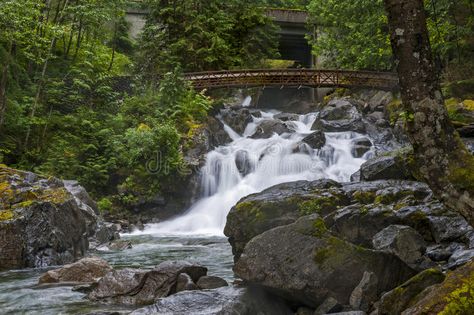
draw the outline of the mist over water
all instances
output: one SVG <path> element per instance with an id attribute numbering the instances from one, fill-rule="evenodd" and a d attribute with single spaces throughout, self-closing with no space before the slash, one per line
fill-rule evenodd
<path id="1" fill-rule="evenodd" d="M 363 158 L 355 158 L 351 153 L 353 140 L 363 136 L 353 132 L 326 133 L 326 145 L 317 151 L 301 141 L 305 137 L 313 132 L 311 127 L 318 114 L 314 113 L 299 116 L 299 120 L 287 122 L 292 132 L 279 135 L 275 134 L 269 139 L 254 139 L 250 138 L 255 132 L 262 121 L 272 119 L 278 111 L 262 112 L 260 118 L 254 117 L 252 122 L 248 124 L 243 134 L 237 134 L 230 126 L 224 125 L 226 131 L 232 139 L 231 143 L 217 148 L 207 154 L 206 164 L 201 171 L 202 198 L 193 205 L 184 215 L 161 223 L 147 225 L 145 230 L 133 234 L 151 234 L 172 236 L 195 235 L 209 235 L 222 236 L 228 212 L 240 199 L 248 195 L 259 192 L 277 184 L 301 180 L 315 180 L 325 178 L 331 179 L 341 182 L 349 182 L 351 174 L 355 173 L 366 160 L 367 153 Z"/>

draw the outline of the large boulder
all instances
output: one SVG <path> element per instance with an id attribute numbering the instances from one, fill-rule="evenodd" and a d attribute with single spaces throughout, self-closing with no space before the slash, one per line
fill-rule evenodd
<path id="1" fill-rule="evenodd" d="M 199 279 L 197 283 L 196 283 L 200 289 L 215 289 L 221 287 L 228 286 L 228 282 L 223 279 L 219 277 L 213 276 L 204 276 Z"/>
<path id="2" fill-rule="evenodd" d="M 41 284 L 51 283 L 70 282 L 88 283 L 96 281 L 104 276 L 112 270 L 111 266 L 103 259 L 96 257 L 90 257 L 88 258 L 84 258 L 74 263 L 66 265 L 58 269 L 51 270 L 43 274 L 40 278 L 38 283 Z"/>
<path id="3" fill-rule="evenodd" d="M 30 267 L 41 267 L 67 264 L 83 256 L 88 247 L 88 237 L 95 227 L 96 216 L 89 206 L 78 203 L 78 199 L 65 188 L 63 182 L 53 177 L 47 178 L 31 173 L 4 167 L 0 167 L 0 253 L 0 269 L 8 269 Z"/>
<path id="4" fill-rule="evenodd" d="M 346 131 L 365 132 L 365 126 L 362 120 L 362 116 L 355 105 L 354 105 L 347 99 L 333 99 L 321 110 L 320 114 L 312 126 L 312 130 L 320 130 L 328 132 L 339 132 Z"/>
<path id="5" fill-rule="evenodd" d="M 290 133 L 291 131 L 286 123 L 282 121 L 274 119 L 265 119 L 259 123 L 254 133 L 251 137 L 251 138 L 256 139 L 266 139 L 271 137 L 275 134 L 282 135 L 280 134 L 286 133 Z"/>
<path id="6" fill-rule="evenodd" d="M 376 290 L 377 295 L 394 288 L 414 275 L 414 271 L 394 255 L 383 252 L 370 250 L 355 246 L 336 237 L 327 231 L 321 218 L 317 215 L 309 215 L 301 218 L 294 223 L 272 229 L 252 239 L 247 245 L 234 267 L 235 274 L 247 282 L 261 285 L 267 288 L 288 300 L 315 308 L 325 301 L 329 295 L 343 305 L 348 305 L 351 294 L 361 281 L 365 272 L 372 272 L 377 279 Z"/>
<path id="7" fill-rule="evenodd" d="M 219 118 L 232 129 L 239 134 L 243 134 L 248 124 L 253 121 L 252 114 L 257 115 L 259 113 L 255 113 L 250 110 L 246 108 L 241 108 L 235 110 L 231 108 L 226 108 L 221 110 L 219 114 Z"/>
<path id="8" fill-rule="evenodd" d="M 280 184 L 263 191 L 261 193 L 248 196 L 239 201 L 237 205 L 232 208 L 228 215 L 224 233 L 229 238 L 236 260 L 243 250 L 246 243 L 256 236 L 272 228 L 294 222 L 301 215 L 317 212 L 324 214 L 331 212 L 341 206 L 347 205 L 350 202 L 344 192 L 340 189 L 341 185 L 334 181 L 328 180 L 319 180 L 321 181 L 308 182 L 304 181 Z"/>
<path id="9" fill-rule="evenodd" d="M 207 274 L 207 268 L 198 265 L 183 261 L 168 261 L 160 264 L 155 268 L 149 271 L 143 270 L 129 269 L 115 270 L 110 272 L 99 281 L 97 286 L 88 296 L 89 300 L 110 303 L 116 303 L 130 305 L 148 305 L 153 303 L 159 298 L 168 296 L 175 293 L 180 274 L 187 274 L 194 283 Z"/>
<path id="10" fill-rule="evenodd" d="M 315 149 L 319 149 L 323 147 L 326 143 L 326 137 L 324 133 L 324 132 L 318 130 L 305 137 L 302 141 L 303 142 L 307 144 L 312 148 Z"/>
<path id="11" fill-rule="evenodd" d="M 413 179 L 410 172 L 405 165 L 394 156 L 380 156 L 369 160 L 362 164 L 360 171 L 360 179 L 363 181 L 385 180 L 390 179 Z"/>
<path id="12" fill-rule="evenodd" d="M 426 243 L 422 236 L 417 231 L 411 227 L 402 225 L 390 225 L 375 235 L 373 239 L 373 247 L 374 249 L 386 251 L 394 254 L 410 266 L 414 266 L 421 261 L 426 249 Z"/>
<path id="13" fill-rule="evenodd" d="M 238 287 L 226 287 L 213 290 L 195 291 L 189 291 L 181 292 L 165 298 L 158 299 L 154 305 L 135 310 L 131 315 L 173 314 L 177 315 L 182 314 L 223 315 L 248 315 L 261 314 L 284 315 L 292 315 L 293 313 L 289 307 L 279 299 L 260 289 L 251 287 L 250 288 Z"/>
<path id="14" fill-rule="evenodd" d="M 423 271 L 396 288 L 386 293 L 382 296 L 378 310 L 378 315 L 398 315 L 402 313 L 402 311 L 409 307 L 410 303 L 426 288 L 442 282 L 445 278 L 444 274 L 440 271 L 435 269 L 428 269 Z"/>
<path id="15" fill-rule="evenodd" d="M 406 315 L 429 314 L 439 314 L 444 311 L 444 314 L 472 314 L 473 307 L 472 300 L 472 294 L 474 278 L 474 260 L 470 262 L 454 271 L 448 273 L 445 280 L 441 283 L 432 286 L 425 289 L 412 300 L 408 308 L 404 310 L 401 314 Z"/>

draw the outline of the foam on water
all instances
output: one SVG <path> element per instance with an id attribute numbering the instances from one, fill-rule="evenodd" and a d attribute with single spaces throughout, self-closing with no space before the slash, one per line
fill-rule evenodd
<path id="1" fill-rule="evenodd" d="M 314 180 L 327 178 L 342 182 L 349 181 L 351 174 L 355 173 L 366 160 L 365 158 L 354 158 L 351 152 L 353 140 L 363 135 L 352 132 L 326 133 L 326 145 L 317 151 L 300 141 L 312 132 L 311 127 L 317 117 L 317 112 L 299 116 L 299 121 L 287 122 L 292 132 L 279 135 L 275 134 L 269 139 L 255 139 L 249 138 L 256 130 L 261 122 L 273 118 L 276 112 L 262 112 L 261 118 L 254 117 L 253 121 L 249 123 L 242 136 L 237 133 L 225 124 L 225 129 L 232 140 L 230 144 L 219 147 L 207 154 L 206 163 L 201 172 L 202 198 L 197 202 L 183 215 L 162 223 L 146 225 L 145 230 L 134 234 L 181 235 L 223 235 L 227 215 L 231 208 L 242 198 L 250 194 L 259 192 L 276 184 L 301 180 Z"/>

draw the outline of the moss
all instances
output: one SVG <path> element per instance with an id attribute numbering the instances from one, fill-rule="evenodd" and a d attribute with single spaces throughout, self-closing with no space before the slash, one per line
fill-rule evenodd
<path id="1" fill-rule="evenodd" d="M 444 309 L 438 314 L 443 315 L 467 315 L 474 314 L 474 272 L 469 275 L 469 276 L 462 280 L 462 285 L 453 291 L 445 298 L 447 303 Z"/>
<path id="2" fill-rule="evenodd" d="M 308 200 L 303 200 L 295 201 L 296 204 L 298 204 L 299 212 L 303 215 L 307 215 L 316 213 L 321 214 L 331 212 L 339 208 L 343 199 L 343 196 L 336 192 L 329 192 L 316 190 L 312 192 L 318 196 L 316 198 Z"/>
<path id="3" fill-rule="evenodd" d="M 370 209 L 370 208 L 366 206 L 362 206 L 361 208 L 360 206 L 360 213 L 363 215 L 369 214 L 368 213 Z"/>
<path id="4" fill-rule="evenodd" d="M 324 268 L 326 264 L 329 266 L 335 266 L 345 264 L 347 259 L 352 259 L 354 255 L 357 251 L 355 247 L 336 237 L 331 236 L 327 238 L 327 245 L 324 247 L 316 250 L 314 254 L 314 262 L 320 267 Z M 360 249 L 363 251 L 365 249 Z"/>
<path id="5" fill-rule="evenodd" d="M 4 221 L 11 220 L 13 217 L 14 219 L 14 213 L 10 210 L 2 210 L 4 211 L 0 211 L 0 221 Z"/>
<path id="6" fill-rule="evenodd" d="M 358 202 L 362 204 L 369 204 L 374 202 L 376 195 L 377 194 L 373 191 L 357 191 L 353 194 L 353 198 Z"/>
<path id="7" fill-rule="evenodd" d="M 464 100 L 463 103 L 464 108 L 470 111 L 474 111 L 474 100 Z"/>
<path id="8" fill-rule="evenodd" d="M 387 193 L 381 194 L 377 196 L 376 197 L 374 201 L 375 204 L 384 204 L 386 205 L 395 203 L 400 200 L 407 197 L 414 197 L 413 191 L 402 191 L 404 190 L 393 193 Z"/>
<path id="9" fill-rule="evenodd" d="M 19 202 L 21 203 L 14 204 L 12 208 L 16 209 L 17 208 L 25 208 L 30 206 L 37 201 L 33 200 L 26 200 L 28 201 Z"/>
<path id="10" fill-rule="evenodd" d="M 314 236 L 319 237 L 323 236 L 328 230 L 324 221 L 322 218 L 318 218 L 313 222 L 314 232 Z"/>

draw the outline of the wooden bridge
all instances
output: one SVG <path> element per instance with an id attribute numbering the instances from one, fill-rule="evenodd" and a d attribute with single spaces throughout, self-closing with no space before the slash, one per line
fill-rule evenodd
<path id="1" fill-rule="evenodd" d="M 325 87 L 361 87 L 391 90 L 398 88 L 398 78 L 395 73 L 387 72 L 357 71 L 333 70 L 299 69 L 257 69 L 255 70 L 239 70 L 217 71 L 190 73 L 185 73 L 185 79 L 191 82 L 195 88 L 199 90 L 204 89 L 221 88 L 238 87 L 242 88 L 249 87 L 310 87 L 314 88 Z"/>

